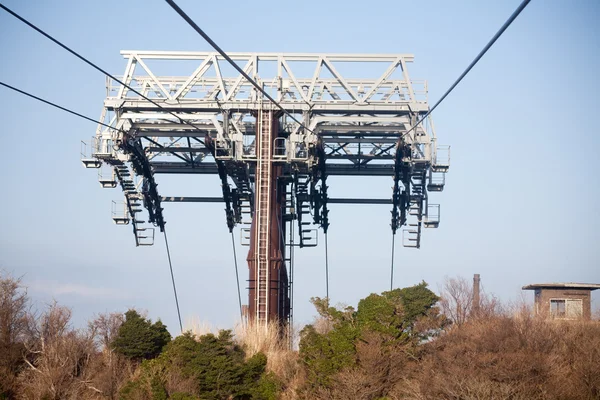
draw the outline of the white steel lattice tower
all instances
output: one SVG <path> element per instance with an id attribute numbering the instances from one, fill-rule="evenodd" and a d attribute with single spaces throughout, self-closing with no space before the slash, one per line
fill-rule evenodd
<path id="1" fill-rule="evenodd" d="M 407 65 L 415 58 L 409 54 L 341 54 L 229 53 L 231 58 L 290 115 L 285 115 L 240 74 L 227 67 L 222 55 L 207 52 L 122 51 L 127 64 L 122 81 L 151 99 L 152 103 L 111 79 L 107 79 L 107 96 L 101 116 L 102 122 L 112 127 L 99 126 L 82 161 L 87 168 L 108 168 L 108 175 L 102 174 L 100 182 L 104 188 L 120 187 L 124 193 L 124 202 L 115 205 L 113 219 L 117 225 L 132 225 L 136 245 L 153 245 L 154 228 L 164 229 L 163 202 L 221 202 L 225 204 L 226 220 L 230 232 L 239 225 L 244 244 L 248 245 L 249 288 L 248 317 L 263 323 L 273 320 L 288 321 L 292 312 L 290 297 L 292 283 L 290 251 L 293 246 L 317 246 L 317 228 L 328 231 L 329 204 L 386 204 L 392 207 L 391 229 L 394 234 L 400 229 L 404 247 L 420 248 L 422 228 L 438 228 L 440 221 L 440 206 L 431 202 L 430 193 L 443 191 L 450 162 L 449 146 L 438 146 L 433 121 L 429 117 L 419 126 L 414 126 L 429 110 L 426 82 L 409 79 Z M 162 174 L 218 174 L 222 185 L 222 197 L 163 197 L 158 194 L 156 179 Z M 329 198 L 327 180 L 331 176 L 388 176 L 394 181 L 390 198 Z M 167 70 L 167 63 L 171 72 L 166 76 L 157 72 Z M 192 74 L 185 64 L 196 64 Z M 370 76 L 359 78 L 366 70 Z"/>

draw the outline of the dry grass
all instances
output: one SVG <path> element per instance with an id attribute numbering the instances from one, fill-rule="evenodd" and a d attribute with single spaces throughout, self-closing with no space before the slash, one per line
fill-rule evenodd
<path id="1" fill-rule="evenodd" d="M 267 325 L 261 324 L 247 323 L 246 325 L 238 324 L 234 330 L 235 340 L 246 349 L 246 354 L 248 358 L 257 353 L 261 352 L 267 356 L 267 371 L 271 372 L 277 376 L 284 386 L 284 391 L 281 397 L 283 399 L 292 399 L 296 398 L 295 393 L 296 389 L 303 383 L 304 379 L 298 361 L 298 353 L 290 348 L 290 343 L 297 343 L 297 335 L 296 330 L 292 328 L 287 334 L 282 335 L 278 324 L 272 323 Z"/>
<path id="2" fill-rule="evenodd" d="M 527 307 L 516 307 L 510 315 L 501 315 L 472 320 L 458 328 L 454 328 L 438 340 L 426 346 L 427 353 L 415 366 L 415 374 L 396 391 L 399 397 L 419 399 L 457 398 L 468 399 L 596 399 L 600 398 L 600 325 L 594 322 L 556 321 L 535 317 Z"/>
<path id="3" fill-rule="evenodd" d="M 291 349 L 298 347 L 299 338 L 298 331 L 294 328 L 282 335 L 278 324 L 272 323 L 267 325 L 250 323 L 239 323 L 233 328 L 234 341 L 245 349 L 248 359 L 260 351 L 267 356 L 267 371 L 276 375 L 285 388 L 280 399 L 297 399 L 296 391 L 304 382 L 304 376 L 298 361 L 298 352 Z M 185 324 L 184 331 L 188 331 L 197 337 L 211 333 L 217 335 L 221 328 L 198 318 L 190 318 Z"/>
<path id="4" fill-rule="evenodd" d="M 401 348 L 391 348 L 378 342 L 376 337 L 364 337 L 357 345 L 357 363 L 355 367 L 343 370 L 332 377 L 331 384 L 307 390 L 307 379 L 297 352 L 291 349 L 289 336 L 281 335 L 278 325 L 238 325 L 234 330 L 234 340 L 245 348 L 248 358 L 260 351 L 267 356 L 267 370 L 277 376 L 283 385 L 282 399 L 367 399 L 385 396 L 390 399 L 433 400 L 448 398 L 471 400 L 510 398 L 516 400 L 600 399 L 600 321 L 567 321 L 547 320 L 535 316 L 531 305 L 523 298 L 503 306 L 493 298 L 489 303 L 483 303 L 482 311 L 464 321 L 446 329 L 440 337 L 419 347 L 417 352 L 408 354 Z M 217 329 L 209 324 L 196 322 L 191 326 L 194 334 L 216 333 Z M 332 330 L 331 321 L 321 317 L 313 323 L 322 334 Z M 298 335 L 295 330 L 291 335 L 293 343 L 297 343 Z"/>
<path id="5" fill-rule="evenodd" d="M 189 318 L 184 325 L 184 332 L 191 332 L 195 337 L 205 335 L 211 333 L 217 335 L 220 329 L 216 326 L 206 321 L 203 321 L 199 318 Z"/>

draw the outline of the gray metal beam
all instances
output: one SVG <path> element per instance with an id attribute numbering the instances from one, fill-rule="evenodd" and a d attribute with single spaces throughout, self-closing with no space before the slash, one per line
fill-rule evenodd
<path id="1" fill-rule="evenodd" d="M 331 198 L 326 201 L 331 204 L 350 204 L 373 205 L 387 205 L 392 204 L 392 199 L 380 199 L 358 198 Z M 161 202 L 165 202 L 204 203 L 220 203 L 224 202 L 223 197 L 185 197 L 167 196 L 165 197 L 161 197 Z"/>
<path id="2" fill-rule="evenodd" d="M 327 163 L 327 174 L 330 176 L 392 176 L 394 171 L 394 164 L 376 164 L 360 165 L 348 163 L 347 164 L 333 163 Z M 193 169 L 189 163 L 173 162 L 162 162 L 154 161 L 152 165 L 155 173 L 162 174 L 218 174 L 218 170 L 216 164 L 212 162 L 203 162 L 195 163 Z"/>

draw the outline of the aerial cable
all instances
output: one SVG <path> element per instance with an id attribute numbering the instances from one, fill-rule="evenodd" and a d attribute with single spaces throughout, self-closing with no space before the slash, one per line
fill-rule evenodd
<path id="1" fill-rule="evenodd" d="M 284 113 L 305 129 L 313 133 L 315 133 L 303 124 L 284 108 L 274 99 L 253 79 L 232 59 L 228 56 L 226 52 L 221 49 L 191 18 L 172 0 L 166 0 L 167 3 L 201 36 L 245 78 L 258 90 Z"/>
<path id="2" fill-rule="evenodd" d="M 24 91 L 7 84 L 0 82 L 0 86 L 1 85 L 22 94 L 71 114 L 94 123 L 98 123 L 109 128 L 114 129 L 115 128 L 86 116 L 61 106 Z M 169 264 L 173 287 L 177 310 L 180 328 L 182 333 L 183 333 L 182 323 L 179 304 L 178 299 L 171 258 L 166 232 L 163 226 L 163 231 L 165 239 L 166 248 Z"/>
<path id="3" fill-rule="evenodd" d="M 289 264 L 290 268 L 289 275 L 289 286 L 290 308 L 291 312 L 290 313 L 290 327 L 293 327 L 293 320 L 294 298 L 293 286 L 294 284 L 294 245 L 295 247 L 294 240 L 294 225 L 293 221 L 290 225 L 290 249 Z M 293 343 L 292 335 L 290 335 L 290 347 Z"/>
<path id="4" fill-rule="evenodd" d="M 166 248 L 169 264 L 172 281 L 173 288 L 176 305 L 179 322 L 181 332 L 183 335 L 183 330 L 182 323 L 178 298 L 174 276 L 171 258 L 168 242 L 167 237 L 166 230 L 163 226 L 163 230 Z"/>
<path id="5" fill-rule="evenodd" d="M 194 128 L 199 132 L 203 133 L 202 130 L 190 122 L 183 119 L 172 112 L 168 111 L 155 101 L 144 95 L 127 84 L 118 79 L 114 76 L 67 46 L 24 18 L 14 12 L 2 4 L 0 2 L 0 7 L 13 16 L 50 40 L 87 64 L 122 85 L 151 103 L 160 109 L 177 118 L 180 122 L 188 125 Z"/>
<path id="6" fill-rule="evenodd" d="M 465 70 L 443 95 L 415 125 L 401 136 L 401 139 L 417 128 L 446 98 L 480 60 L 494 44 L 518 16 L 529 3 L 532 0 L 523 0 L 522 2 L 497 32 L 487 44 Z M 390 283 L 390 290 L 393 290 L 394 257 L 394 249 L 395 233 L 393 233 L 392 240 L 391 274 Z"/>
<path id="7" fill-rule="evenodd" d="M 98 124 L 102 125 L 111 129 L 119 130 L 116 128 L 104 123 L 69 109 L 49 101 L 24 91 L 12 86 L 0 81 L 0 85 L 10 89 L 24 95 L 39 101 L 56 108 L 89 121 Z"/>
<path id="8" fill-rule="evenodd" d="M 523 0 L 523 1 L 482 50 L 466 69 L 444 94 L 434 105 L 412 128 L 402 135 L 402 137 L 406 136 L 420 125 L 454 89 L 471 70 L 480 60 L 493 45 L 497 40 L 512 23 L 529 3 L 532 0 Z"/>
<path id="9" fill-rule="evenodd" d="M 0 3 L 0 7 L 13 16 L 50 40 L 100 72 L 114 80 L 159 108 L 164 111 L 166 111 L 180 121 L 195 128 L 197 131 L 201 132 L 201 130 L 189 122 L 184 120 L 173 113 L 168 111 L 151 99 L 131 87 L 79 54 L 45 32 L 33 24 L 6 7 Z M 114 130 L 115 128 L 106 124 L 80 114 L 20 90 L 5 84 L 1 84 L 4 86 L 23 94 L 72 114 L 107 127 Z M 163 227 L 164 234 L 171 275 L 177 310 L 179 323 L 181 332 L 183 332 L 182 322 L 173 271 L 170 253 L 166 232 Z M 118 131 L 124 132 L 119 129 Z"/>
<path id="10" fill-rule="evenodd" d="M 242 307 L 242 303 L 240 286 L 238 268 L 237 258 L 236 251 L 234 236 L 233 231 L 231 231 L 231 236 L 233 252 L 236 278 L 237 288 L 239 307 L 240 316 L 242 325 L 244 323 Z"/>
<path id="11" fill-rule="evenodd" d="M 289 264 L 288 279 L 288 289 L 290 306 L 290 310 L 293 310 L 293 280 L 294 272 L 293 268 L 294 258 L 294 246 L 293 242 L 294 230 L 294 225 L 293 220 L 290 224 L 290 234 L 289 253 L 288 266 Z M 278 227 L 280 235 L 281 242 L 283 246 L 284 252 L 287 245 L 284 233 L 282 228 L 281 221 L 278 220 Z M 293 326 L 293 314 L 290 313 L 289 320 L 290 326 Z M 283 255 L 284 263 L 285 265 L 285 255 Z"/>

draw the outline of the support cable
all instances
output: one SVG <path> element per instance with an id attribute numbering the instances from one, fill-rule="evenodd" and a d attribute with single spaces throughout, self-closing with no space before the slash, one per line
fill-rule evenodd
<path id="1" fill-rule="evenodd" d="M 290 314 L 288 315 L 289 327 L 290 330 L 293 329 L 293 269 L 294 246 L 293 243 L 294 227 L 293 220 L 290 223 L 290 234 L 289 255 L 289 259 L 288 264 L 291 268 L 287 271 L 288 273 L 288 298 L 290 306 Z M 280 219 L 278 219 L 278 227 L 280 235 L 281 242 L 283 247 L 283 251 L 282 256 L 284 265 L 285 265 L 286 255 L 285 251 L 286 247 L 286 241 L 284 233 L 282 228 L 282 224 Z M 290 348 L 292 347 L 292 343 L 290 340 Z M 282 210 L 282 216 L 284 213 Z M 291 341 L 291 334 L 290 339 Z"/>
<path id="2" fill-rule="evenodd" d="M 84 115 L 71 110 L 36 96 L 7 84 L 0 82 L 0 86 L 1 85 L 24 95 L 49 105 L 76 116 L 94 123 L 98 123 L 112 129 L 116 129 L 115 128 L 93 119 Z M 167 238 L 166 231 L 163 226 L 163 233 L 164 233 L 166 249 L 168 258 L 174 293 L 179 323 L 181 332 L 183 333 L 182 323 L 178 298 L 174 276 L 170 251 Z M 239 289 L 239 283 L 238 285 L 238 291 Z"/>
<path id="3" fill-rule="evenodd" d="M 396 232 L 392 233 L 392 240 L 391 259 L 391 268 L 390 287 L 390 291 L 393 290 L 394 282 L 394 261 L 395 241 L 395 233 Z"/>
<path id="4" fill-rule="evenodd" d="M 327 302 L 329 305 L 329 278 L 328 257 L 328 246 L 327 233 L 326 231 L 324 235 L 325 237 L 325 257 L 326 287 L 326 294 Z"/>
<path id="5" fill-rule="evenodd" d="M 35 25 L 0 3 L 0 8 L 1 8 L 19 20 L 67 51 L 87 64 L 125 87 L 162 110 L 175 117 L 182 123 L 189 125 L 201 133 L 205 133 L 202 130 L 193 124 L 181 118 L 174 113 L 167 110 L 159 104 L 122 81 L 117 78 L 108 72 L 79 54 Z"/>
<path id="6" fill-rule="evenodd" d="M 523 0 L 522 2 L 503 25 L 466 69 L 445 93 L 423 117 L 409 130 L 401 136 L 401 138 L 407 135 L 418 127 L 453 90 L 471 70 L 480 60 L 518 16 L 529 3 L 532 0 Z"/>
<path id="7" fill-rule="evenodd" d="M 99 123 L 112 129 L 116 129 L 101 122 L 99 122 L 91 118 L 61 106 L 26 92 L 4 83 L 0 81 L 0 85 L 1 85 L 22 94 L 71 114 L 94 123 Z M 166 248 L 169 264 L 173 287 L 177 310 L 178 318 L 180 326 L 181 332 L 183 333 L 182 323 L 179 304 L 178 299 L 171 258 L 170 251 L 167 238 L 166 231 L 163 225 L 163 230 L 165 241 Z"/>
<path id="8" fill-rule="evenodd" d="M 232 59 L 228 56 L 226 52 L 221 49 L 190 17 L 172 0 L 166 0 L 167 3 L 201 36 L 231 65 L 258 90 L 285 114 L 296 122 L 304 129 L 312 133 L 315 133 L 303 124 L 284 108 L 274 99 L 253 79 Z"/>
<path id="9" fill-rule="evenodd" d="M 231 236 L 233 252 L 235 268 L 236 279 L 237 287 L 238 298 L 241 323 L 244 324 L 243 314 L 242 309 L 242 303 L 240 286 L 238 268 L 237 257 L 234 236 L 233 231 L 231 231 Z"/>
<path id="10" fill-rule="evenodd" d="M 183 335 L 183 330 L 182 323 L 178 298 L 174 276 L 171 258 L 166 231 L 167 230 L 163 228 L 163 230 L 165 241 L 166 248 L 169 264 L 172 281 L 173 288 L 176 305 L 179 322 L 181 332 Z"/>
<path id="11" fill-rule="evenodd" d="M 56 108 L 89 121 L 98 124 L 102 125 L 111 129 L 118 130 L 116 128 L 102 122 L 100 122 L 92 118 L 71 110 L 67 108 L 54 103 L 12 86 L 0 81 L 0 85 L 10 89 L 24 95 L 39 101 Z"/>
<path id="12" fill-rule="evenodd" d="M 291 220 L 290 227 L 290 259 L 289 263 L 290 267 L 289 276 L 289 290 L 290 312 L 290 316 L 289 320 L 290 322 L 289 326 L 290 332 L 290 348 L 294 347 L 293 346 L 293 336 L 291 333 L 293 329 L 294 296 L 293 286 L 294 284 L 294 224 Z"/>

